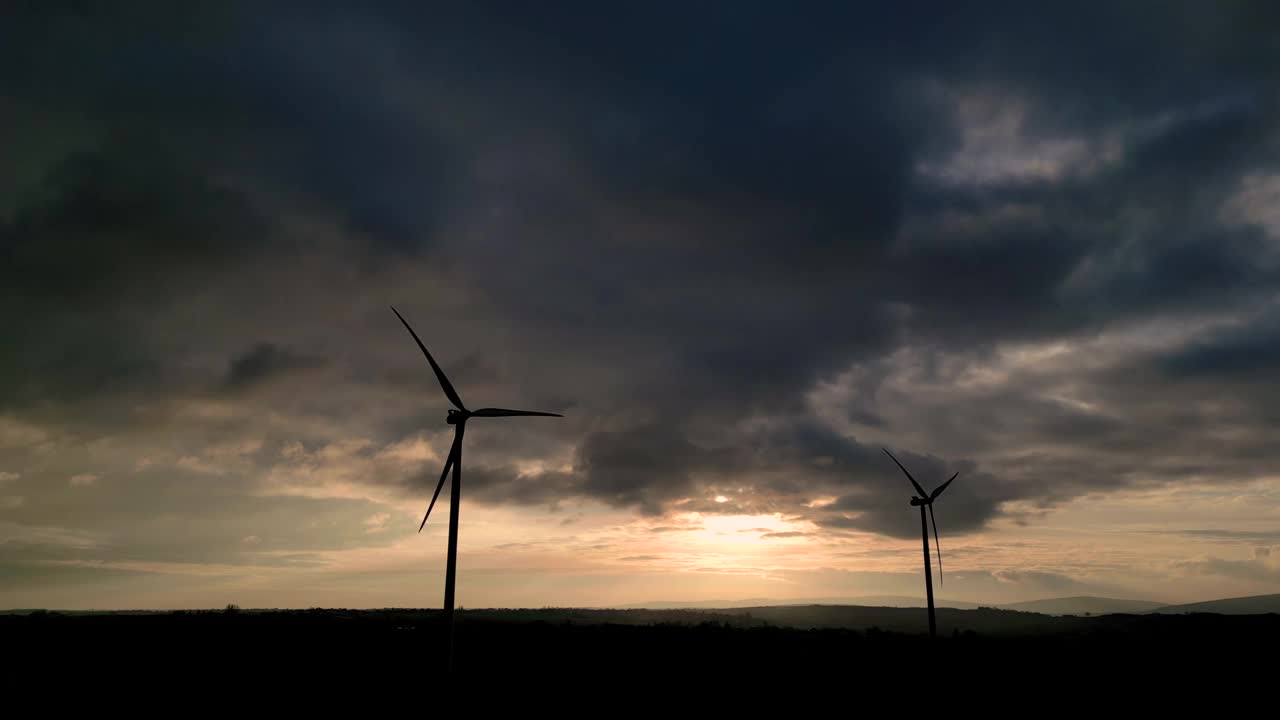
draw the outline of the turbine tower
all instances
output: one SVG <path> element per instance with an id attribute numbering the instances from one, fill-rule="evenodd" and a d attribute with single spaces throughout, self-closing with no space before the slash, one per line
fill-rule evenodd
<path id="1" fill-rule="evenodd" d="M 439 481 L 419 529 L 424 527 L 451 469 L 452 473 L 448 547 L 444 601 L 445 621 L 448 638 L 448 652 L 447 667 L 451 672 L 453 668 L 455 582 L 461 488 L 462 446 L 466 423 L 471 417 L 487 417 L 543 416 L 564 417 L 555 413 L 493 408 L 468 410 L 445 374 L 410 325 L 393 306 L 393 311 L 411 335 L 428 360 L 446 396 L 456 409 L 449 409 L 446 423 L 455 426 L 455 435 Z"/>
<path id="2" fill-rule="evenodd" d="M 958 475 L 958 471 L 931 493 L 927 493 L 904 466 L 886 448 L 882 448 L 909 479 L 918 494 L 910 499 L 911 506 L 919 506 L 920 510 L 923 544 L 923 549 L 930 637 L 936 637 L 936 626 L 934 600 L 932 584 L 931 561 L 929 550 L 928 529 L 929 521 L 933 526 L 935 541 L 938 557 L 940 586 L 942 582 L 942 561 L 935 517 L 933 513 L 933 503 Z M 928 523 L 926 519 L 926 509 L 928 513 Z"/>

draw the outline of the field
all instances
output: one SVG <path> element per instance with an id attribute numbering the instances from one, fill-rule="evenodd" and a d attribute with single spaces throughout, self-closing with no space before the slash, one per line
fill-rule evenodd
<path id="1" fill-rule="evenodd" d="M 594 676 L 687 678 L 726 674 L 822 675 L 855 673 L 858 678 L 894 677 L 913 667 L 940 668 L 952 679 L 998 673 L 1005 678 L 1033 678 L 1047 674 L 1123 677 L 1226 673 L 1244 677 L 1260 669 L 1255 652 L 1280 640 L 1280 615 L 1121 615 L 1062 617 L 995 609 L 939 610 L 939 639 L 922 634 L 926 616 L 920 609 L 825 606 L 795 606 L 714 610 L 603 610 L 547 609 L 462 611 L 457 622 L 456 671 L 470 676 Z M 0 630 L 8 658 L 24 658 L 23 668 L 54 667 L 75 657 L 75 667 L 150 676 L 227 671 L 265 676 L 409 681 L 443 669 L 444 634 L 439 611 L 421 610 L 233 610 L 136 613 L 37 613 L 0 615 Z"/>

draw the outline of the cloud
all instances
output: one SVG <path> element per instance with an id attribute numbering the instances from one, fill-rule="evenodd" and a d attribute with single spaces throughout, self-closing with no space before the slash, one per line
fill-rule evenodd
<path id="1" fill-rule="evenodd" d="M 1185 573 L 1224 577 L 1259 582 L 1274 582 L 1280 575 L 1280 563 L 1272 554 L 1270 546 L 1254 547 L 1250 559 L 1238 560 L 1207 556 L 1190 560 L 1173 562 L 1172 567 Z"/>
<path id="2" fill-rule="evenodd" d="M 1155 532 L 1183 535 L 1195 538 L 1200 538 L 1214 541 L 1231 542 L 1260 541 L 1269 541 L 1280 545 L 1280 531 L 1248 531 L 1224 529 L 1190 529 L 1186 530 L 1157 531 Z"/>
<path id="3" fill-rule="evenodd" d="M 733 461 L 725 454 L 689 443 L 676 429 L 666 426 L 656 425 L 631 430 L 624 433 L 596 433 L 586 437 L 576 451 L 576 468 L 582 475 L 581 492 L 617 506 L 638 506 L 644 513 L 659 514 L 665 501 L 687 496 L 694 488 L 694 474 L 703 469 L 725 470 L 724 463 Z"/>
<path id="4" fill-rule="evenodd" d="M 31 6 L 8 25 L 0 54 L 4 147 L 13 149 L 0 176 L 0 463 L 23 481 L 5 509 L 31 526 L 88 527 L 118 538 L 93 560 L 261 562 L 265 552 L 298 555 L 393 542 L 403 500 L 433 491 L 449 441 L 439 387 L 386 306 L 405 310 L 469 402 L 565 412 L 563 421 L 475 423 L 467 438 L 467 501 L 646 515 L 653 538 L 683 533 L 677 513 L 775 515 L 833 539 L 851 533 L 916 537 L 909 487 L 879 450 L 889 445 L 927 485 L 961 472 L 936 509 L 943 534 L 976 532 L 1093 494 L 1168 486 L 1205 488 L 1264 478 L 1274 467 L 1276 296 L 1280 266 L 1269 203 L 1280 149 L 1269 10 L 1208 4 L 1083 9 L 1063 2 L 996 11 L 936 9 L 923 25 L 911 8 L 825 8 L 801 15 L 753 4 L 727 24 L 721 11 L 656 3 L 624 11 L 479 3 L 441 13 L 398 2 L 319 10 L 237 4 L 190 19 L 154 4 L 72 12 Z M 112 481 L 100 519 L 61 495 L 83 466 Z"/>
<path id="5" fill-rule="evenodd" d="M 1186 378 L 1211 378 L 1256 376 L 1262 379 L 1269 377 L 1280 363 L 1280 314 L 1273 311 L 1246 325 L 1225 328 L 1200 339 L 1164 358 L 1163 369 L 1177 377 Z"/>
<path id="6" fill-rule="evenodd" d="M 262 383 L 270 379 L 319 367 L 325 364 L 323 360 L 298 354 L 271 343 L 258 343 L 241 355 L 232 360 L 226 379 L 226 386 L 230 389 L 241 389 Z"/>
<path id="7" fill-rule="evenodd" d="M 383 513 L 376 513 L 365 520 L 365 523 L 368 527 L 367 532 L 373 533 L 376 532 L 381 532 L 387 529 L 387 523 L 393 516 L 389 513 L 381 512 Z"/>
<path id="8" fill-rule="evenodd" d="M 11 482 L 20 478 L 21 474 L 17 473 L 0 471 L 0 484 L 5 483 Z"/>
<path id="9" fill-rule="evenodd" d="M 83 487 L 93 485 L 99 478 L 99 476 L 91 473 L 82 473 L 71 476 L 68 480 L 70 485 L 76 487 Z"/>
<path id="10" fill-rule="evenodd" d="M 25 448 L 38 445 L 49 439 L 48 433 L 37 426 L 23 422 L 11 417 L 0 415 L 0 448 L 6 449 Z"/>
<path id="11" fill-rule="evenodd" d="M 1093 589 L 1090 584 L 1061 573 L 1036 570 L 1013 570 L 991 573 L 998 582 L 1024 585 L 1034 587 L 1039 591 L 1051 593 L 1058 595 L 1078 595 L 1087 594 Z"/>

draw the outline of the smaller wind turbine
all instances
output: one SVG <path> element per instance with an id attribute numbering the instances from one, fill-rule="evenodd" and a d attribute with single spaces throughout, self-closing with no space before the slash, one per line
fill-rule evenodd
<path id="1" fill-rule="evenodd" d="M 410 334 L 427 359 L 445 395 L 456 409 L 449 409 L 445 423 L 455 426 L 455 435 L 439 481 L 419 529 L 423 528 L 452 469 L 449 529 L 444 602 L 445 620 L 448 636 L 448 668 L 452 672 L 454 607 L 460 500 L 463 439 L 467 421 L 475 416 L 487 418 L 529 416 L 563 417 L 556 413 L 498 408 L 484 408 L 471 410 L 466 407 L 447 377 L 408 322 L 393 306 L 393 311 Z"/>
<path id="2" fill-rule="evenodd" d="M 936 523 L 933 512 L 933 503 L 958 476 L 958 472 L 930 493 L 926 492 L 905 467 L 886 448 L 882 448 L 907 477 L 918 494 L 909 501 L 911 505 L 920 507 L 923 543 L 923 548 L 930 636 L 936 638 L 936 626 L 929 543 L 928 523 L 926 520 L 926 508 L 929 516 L 928 521 L 932 522 L 938 557 L 940 586 L 942 582 L 942 561 Z"/>

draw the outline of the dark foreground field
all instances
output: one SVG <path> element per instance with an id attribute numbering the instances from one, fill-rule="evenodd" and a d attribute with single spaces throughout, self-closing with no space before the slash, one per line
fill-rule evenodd
<path id="1" fill-rule="evenodd" d="M 1111 679 L 1229 676 L 1242 680 L 1267 667 L 1280 637 L 1280 615 L 1113 615 L 1094 617 L 1058 617 L 998 610 L 940 610 L 940 639 L 924 637 L 925 612 L 915 609 L 807 606 L 719 611 L 643 610 L 480 610 L 459 613 L 456 670 L 477 677 L 529 675 L 569 678 L 598 675 L 677 682 L 710 674 L 842 675 L 863 680 L 915 672 L 908 667 L 972 678 Z M 11 670 L 66 673 L 71 678 L 79 671 L 154 678 L 168 674 L 240 673 L 246 676 L 299 677 L 323 681 L 419 679 L 441 668 L 443 637 L 438 610 L 337 610 L 245 611 L 0 615 L 0 638 Z"/>

